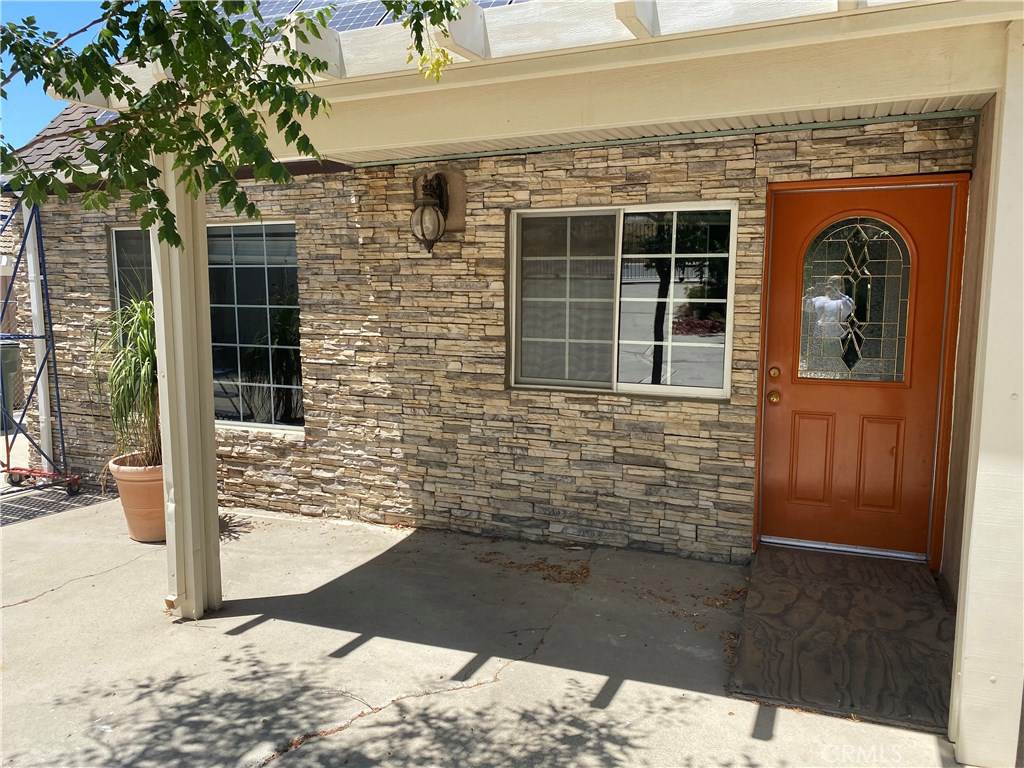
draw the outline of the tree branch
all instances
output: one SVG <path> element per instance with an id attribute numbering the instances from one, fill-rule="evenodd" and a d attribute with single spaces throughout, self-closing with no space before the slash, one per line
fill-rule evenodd
<path id="1" fill-rule="evenodd" d="M 73 38 L 87 31 L 94 26 L 107 20 L 107 16 L 105 15 L 94 20 L 77 30 L 68 34 L 55 42 L 45 49 L 46 53 L 50 53 L 62 46 Z M 9 74 L 0 83 L 0 87 L 7 86 L 22 70 L 15 64 Z"/>

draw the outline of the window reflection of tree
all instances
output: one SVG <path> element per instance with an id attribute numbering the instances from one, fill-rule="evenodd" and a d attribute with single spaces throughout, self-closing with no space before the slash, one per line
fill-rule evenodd
<path id="1" fill-rule="evenodd" d="M 674 314 L 671 334 L 705 336 L 725 332 L 725 313 L 710 309 L 703 299 L 724 297 L 728 278 L 728 259 L 717 256 L 700 260 L 684 261 L 672 253 L 672 235 L 673 217 L 664 212 L 630 213 L 629 227 L 624 237 L 623 252 L 630 254 L 660 254 L 663 258 L 649 258 L 644 263 L 645 271 L 657 275 L 657 291 L 652 333 L 651 384 L 662 385 L 666 348 L 665 321 L 673 275 L 678 283 L 696 282 L 685 289 L 685 302 Z M 720 226 L 720 211 L 704 216 L 687 214 L 685 220 L 677 222 L 675 254 L 727 254 L 729 246 L 729 226 Z M 698 306 L 693 305 L 694 299 L 702 303 Z"/>
<path id="2" fill-rule="evenodd" d="M 671 233 L 672 219 L 663 212 L 630 214 L 629 229 L 624 239 L 624 252 L 632 254 L 662 254 L 668 257 L 671 253 Z M 667 309 L 667 301 L 672 279 L 671 258 L 649 258 L 643 264 L 648 275 L 653 271 L 657 277 L 657 290 L 652 333 L 653 348 L 652 357 L 651 383 L 657 385 L 662 383 L 662 373 L 664 366 L 665 342 L 665 321 Z"/>
<path id="3" fill-rule="evenodd" d="M 282 308 L 272 304 L 268 330 L 261 330 L 253 339 L 250 346 L 242 347 L 240 351 L 241 377 L 240 397 L 243 405 L 242 415 L 256 422 L 280 424 L 301 424 L 303 417 L 301 390 L 274 387 L 275 384 L 297 386 L 301 384 L 301 369 L 299 356 L 295 350 L 280 347 L 299 347 L 299 309 L 295 306 Z M 298 305 L 298 296 L 296 291 L 280 291 L 280 303 Z"/>
<path id="4" fill-rule="evenodd" d="M 703 300 L 725 297 L 728 277 L 728 263 L 726 258 L 709 258 L 702 261 L 685 265 L 677 265 L 677 282 L 681 283 L 690 282 L 697 283 L 685 288 L 685 297 L 688 302 L 677 309 L 673 318 L 673 334 L 685 336 L 708 336 L 723 333 L 725 329 L 725 314 Z M 702 302 L 695 307 L 693 301 Z M 711 248 L 718 247 L 713 242 Z"/>
<path id="5" fill-rule="evenodd" d="M 679 283 L 692 283 L 684 288 L 685 303 L 676 310 L 673 319 L 672 335 L 689 336 L 711 336 L 724 333 L 725 323 L 724 305 L 708 304 L 707 299 L 723 299 L 727 294 L 728 260 L 724 255 L 729 251 L 730 228 L 726 222 L 727 215 L 720 211 L 682 214 L 676 230 L 676 254 L 709 254 L 708 258 L 691 260 L 678 268 L 680 274 L 676 277 Z"/>

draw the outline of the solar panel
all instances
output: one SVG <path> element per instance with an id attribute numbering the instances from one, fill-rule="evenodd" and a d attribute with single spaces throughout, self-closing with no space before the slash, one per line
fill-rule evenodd
<path id="1" fill-rule="evenodd" d="M 384 11 L 385 15 L 379 23 L 378 26 L 394 23 L 397 22 L 385 8 Z"/>
<path id="2" fill-rule="evenodd" d="M 334 11 L 328 25 L 332 29 L 339 31 L 359 29 L 393 23 L 393 19 L 379 0 L 260 0 L 260 10 L 265 23 L 271 23 L 292 13 L 300 11 L 311 13 L 326 7 L 332 7 Z M 525 2 L 529 0 L 476 0 L 477 4 L 483 9 Z M 251 12 L 246 12 L 242 17 L 249 21 L 254 18 Z"/>
<path id="3" fill-rule="evenodd" d="M 260 12 L 263 18 L 264 23 L 271 23 L 290 14 L 299 3 L 299 0 L 262 0 L 259 4 Z M 255 17 L 251 10 L 247 10 L 238 16 L 247 21 L 255 20 Z"/>
<path id="4" fill-rule="evenodd" d="M 309 12 L 325 7 L 334 7 L 334 11 L 328 23 L 329 28 L 339 31 L 358 29 L 375 26 L 382 20 L 386 12 L 379 0 L 359 0 L 355 2 L 339 2 L 335 0 L 302 0 L 296 10 L 300 11 Z"/>
<path id="5" fill-rule="evenodd" d="M 379 24 L 385 16 L 386 11 L 378 0 L 371 0 L 367 2 L 348 4 L 337 7 L 328 25 L 330 28 L 341 31 L 366 28 Z"/>

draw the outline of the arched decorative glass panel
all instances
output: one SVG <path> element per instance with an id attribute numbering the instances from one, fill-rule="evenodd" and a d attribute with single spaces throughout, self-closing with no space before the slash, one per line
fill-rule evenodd
<path id="1" fill-rule="evenodd" d="M 804 258 L 799 378 L 808 378 L 903 382 L 910 278 L 910 255 L 907 243 L 893 227 L 875 218 L 851 217 L 827 226 L 812 242 Z"/>

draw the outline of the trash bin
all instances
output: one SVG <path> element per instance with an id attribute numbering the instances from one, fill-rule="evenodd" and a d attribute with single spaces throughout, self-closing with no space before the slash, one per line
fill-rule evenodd
<path id="1" fill-rule="evenodd" d="M 0 429 L 5 434 L 13 430 L 17 420 L 14 411 L 18 396 L 22 388 L 20 361 L 20 344 L 16 341 L 1 341 L 0 346 L 0 406 L 2 410 L 0 414 Z"/>

